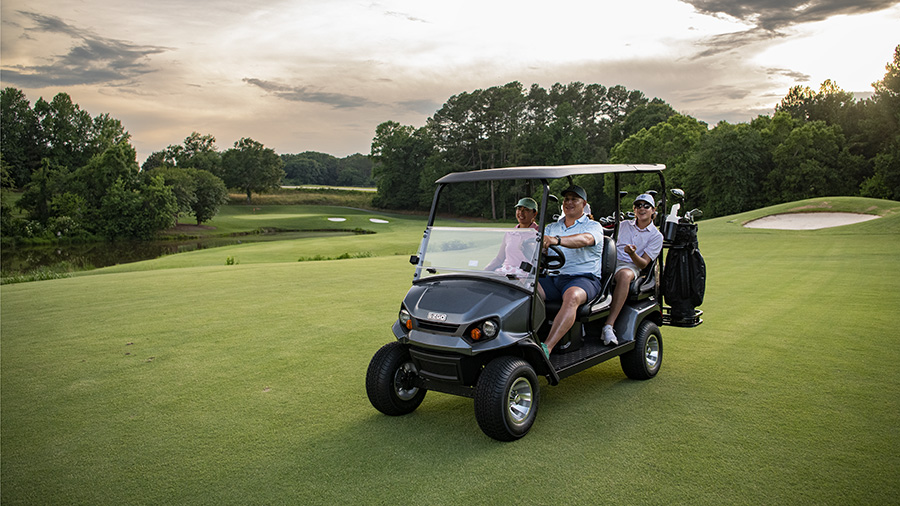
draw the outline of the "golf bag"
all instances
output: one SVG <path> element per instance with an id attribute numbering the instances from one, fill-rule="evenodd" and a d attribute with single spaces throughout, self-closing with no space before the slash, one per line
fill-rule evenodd
<path id="1" fill-rule="evenodd" d="M 673 320 L 689 320 L 694 318 L 696 307 L 702 304 L 705 291 L 706 273 L 706 267 L 705 262 L 698 248 L 697 233 L 697 224 L 682 222 L 678 224 L 666 258 L 662 284 L 662 291 L 665 301 L 671 308 L 671 316 Z"/>

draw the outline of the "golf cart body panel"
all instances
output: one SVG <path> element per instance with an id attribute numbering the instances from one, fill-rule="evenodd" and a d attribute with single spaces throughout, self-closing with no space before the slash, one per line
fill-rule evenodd
<path id="1" fill-rule="evenodd" d="M 469 280 L 439 277 L 425 282 L 417 282 L 410 290 L 402 305 L 408 310 L 415 320 L 407 338 L 410 344 L 443 351 L 454 351 L 468 355 L 474 355 L 513 344 L 530 335 L 528 320 L 530 309 L 530 296 L 520 290 L 489 281 L 473 283 Z M 475 340 L 470 337 L 472 328 L 484 320 L 494 320 L 499 323 L 503 322 L 495 337 L 485 340 Z"/>

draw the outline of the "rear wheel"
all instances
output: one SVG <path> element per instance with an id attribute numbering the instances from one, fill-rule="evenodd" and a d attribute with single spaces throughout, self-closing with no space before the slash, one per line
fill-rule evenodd
<path id="1" fill-rule="evenodd" d="M 624 372 L 630 379 L 643 380 L 653 378 L 658 372 L 661 365 L 663 348 L 661 333 L 656 324 L 646 319 L 639 326 L 635 338 L 635 348 L 631 351 L 620 356 L 621 365 Z"/>
<path id="2" fill-rule="evenodd" d="M 529 431 L 535 420 L 539 402 L 539 387 L 537 375 L 531 365 L 521 359 L 512 357 L 499 357 L 488 363 L 477 382 L 475 390 L 474 406 L 476 419 L 483 432 L 490 437 L 500 441 L 511 441 L 521 438 Z"/>
<path id="3" fill-rule="evenodd" d="M 395 416 L 407 414 L 415 410 L 423 400 L 427 390 L 418 386 L 418 377 L 416 368 L 410 357 L 407 347 L 398 342 L 394 341 L 382 347 L 373 357 L 369 365 L 366 377 L 366 389 L 369 400 L 374 407 L 385 414 Z"/>

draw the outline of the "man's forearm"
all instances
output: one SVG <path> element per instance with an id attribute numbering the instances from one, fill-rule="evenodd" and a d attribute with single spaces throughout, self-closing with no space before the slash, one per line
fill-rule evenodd
<path id="1" fill-rule="evenodd" d="M 594 236 L 589 233 L 583 233 L 567 236 L 560 236 L 560 245 L 567 248 L 574 249 L 591 246 L 595 244 Z"/>

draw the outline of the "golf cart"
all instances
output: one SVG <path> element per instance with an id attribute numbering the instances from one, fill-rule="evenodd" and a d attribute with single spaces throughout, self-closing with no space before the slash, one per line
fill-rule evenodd
<path id="1" fill-rule="evenodd" d="M 501 168 L 448 174 L 438 180 L 429 218 L 419 250 L 410 260 L 415 267 L 414 279 L 392 328 L 395 340 L 379 349 L 370 362 L 366 378 L 367 396 L 374 407 L 383 413 L 397 416 L 415 411 L 429 390 L 473 398 L 476 420 L 485 434 L 502 442 L 522 438 L 533 426 L 539 405 L 539 376 L 545 376 L 550 385 L 557 385 L 562 379 L 618 356 L 624 373 L 630 378 L 640 380 L 652 379 L 660 369 L 664 349 L 660 327 L 668 323 L 659 292 L 663 253 L 632 283 L 628 299 L 614 326 L 620 344 L 604 345 L 600 335 L 611 305 L 619 222 L 623 215 L 617 198 L 613 220 L 603 229 L 601 288 L 599 295 L 578 308 L 575 324 L 547 358 L 540 348 L 560 307 L 560 302 L 545 302 L 537 293 L 537 280 L 561 268 L 566 258 L 555 245 L 542 252 L 543 230 L 553 215 L 547 204 L 557 199 L 550 192 L 549 180 L 586 175 L 613 174 L 616 195 L 620 195 L 620 175 L 657 173 L 661 188 L 656 226 L 661 230 L 666 207 L 664 165 L 574 165 L 570 166 Z M 538 229 L 434 225 L 442 193 L 449 185 L 509 181 L 525 182 L 539 200 Z M 521 245 L 518 265 L 502 269 L 487 268 L 509 241 Z"/>

